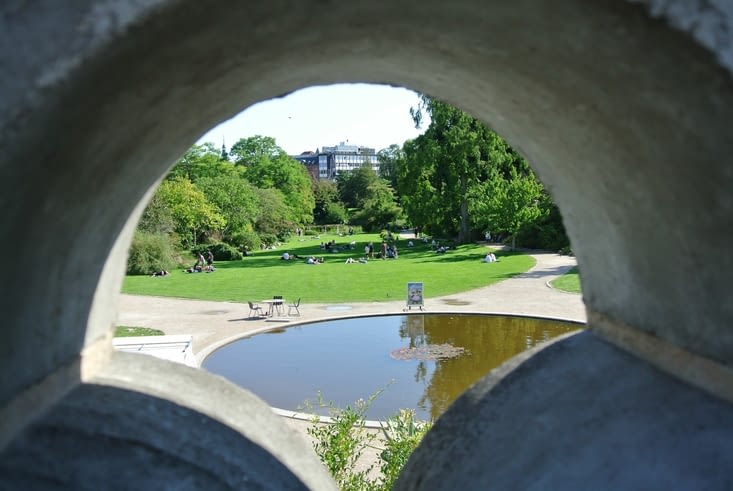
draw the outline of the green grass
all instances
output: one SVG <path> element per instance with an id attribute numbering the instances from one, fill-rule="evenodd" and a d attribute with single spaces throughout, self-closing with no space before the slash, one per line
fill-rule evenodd
<path id="1" fill-rule="evenodd" d="M 581 293 L 581 288 L 579 272 L 577 267 L 574 267 L 562 276 L 552 281 L 551 284 L 554 288 L 564 291 L 574 293 Z"/>
<path id="2" fill-rule="evenodd" d="M 144 327 L 140 327 L 118 326 L 115 332 L 115 337 L 124 337 L 147 336 L 155 336 L 164 335 L 163 331 L 156 329 L 148 328 Z"/>
<path id="3" fill-rule="evenodd" d="M 406 296 L 406 283 L 416 281 L 424 282 L 424 293 L 426 298 L 451 294 L 481 287 L 512 277 L 527 270 L 535 264 L 529 255 L 501 251 L 496 254 L 500 262 L 489 264 L 481 262 L 487 249 L 481 244 L 466 244 L 450 250 L 445 254 L 437 254 L 430 249 L 430 245 L 413 239 L 415 247 L 407 248 L 407 238 L 397 240 L 399 259 L 373 259 L 366 263 L 345 264 L 346 257 L 363 258 L 365 245 L 372 240 L 376 251 L 380 250 L 381 239 L 375 234 L 361 234 L 341 237 L 325 234 L 319 237 L 308 236 L 294 239 L 275 250 L 259 251 L 239 261 L 216 262 L 217 271 L 210 273 L 187 273 L 182 269 L 172 271 L 167 277 L 129 276 L 124 281 L 122 293 L 210 300 L 243 302 L 270 298 L 274 295 L 283 295 L 288 301 L 302 297 L 304 302 L 317 302 L 330 303 L 403 300 Z M 284 251 L 301 256 L 312 255 L 325 258 L 324 264 L 308 265 L 302 260 L 282 261 L 280 257 Z M 354 249 L 331 254 L 319 248 L 319 243 L 335 239 L 338 246 L 348 246 L 351 241 L 357 241 Z"/>

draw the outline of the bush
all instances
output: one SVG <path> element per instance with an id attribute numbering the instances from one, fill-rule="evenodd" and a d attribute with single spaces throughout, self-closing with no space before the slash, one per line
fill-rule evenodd
<path id="1" fill-rule="evenodd" d="M 307 430 L 309 435 L 313 438 L 313 447 L 319 457 L 343 491 L 386 491 L 392 489 L 393 485 L 412 452 L 416 449 L 424 436 L 431 427 L 431 423 L 415 421 L 413 410 L 400 410 L 398 414 L 390 417 L 383 428 L 385 437 L 383 450 L 379 454 L 379 473 L 374 478 L 370 477 L 374 464 L 363 470 L 357 470 L 364 450 L 378 445 L 375 434 L 365 431 L 366 412 L 381 390 L 366 400 L 361 399 L 343 409 L 336 408 L 332 402 L 324 404 L 320 392 L 317 397 L 320 408 L 327 408 L 331 419 L 329 424 L 321 424 L 318 415 L 313 418 L 314 425 Z M 307 401 L 306 409 L 311 405 Z"/>
<path id="2" fill-rule="evenodd" d="M 260 249 L 262 242 L 260 237 L 255 231 L 242 231 L 244 232 L 239 232 L 233 235 L 230 242 L 236 245 L 237 249 L 244 254 L 247 251 L 255 251 Z"/>
<path id="3" fill-rule="evenodd" d="M 155 234 L 146 232 L 136 231 L 128 254 L 127 269 L 127 274 L 134 275 L 149 275 L 156 271 L 167 270 L 171 269 L 177 265 L 175 250 L 170 237 L 164 234 Z"/>
<path id="4" fill-rule="evenodd" d="M 243 254 L 236 248 L 228 244 L 221 242 L 213 242 L 215 243 L 201 244 L 192 249 L 192 253 L 197 254 L 201 253 L 205 255 L 206 251 L 211 251 L 214 257 L 214 260 L 225 261 L 240 260 L 243 258 Z"/>

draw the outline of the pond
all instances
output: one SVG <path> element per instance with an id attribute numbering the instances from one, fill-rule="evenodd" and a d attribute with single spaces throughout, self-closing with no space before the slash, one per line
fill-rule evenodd
<path id="1" fill-rule="evenodd" d="M 383 390 L 367 410 L 367 419 L 386 419 L 405 407 L 415 410 L 417 419 L 437 419 L 459 395 L 494 368 L 515 355 L 551 338 L 582 328 L 580 323 L 525 317 L 489 315 L 421 314 L 375 316 L 333 320 L 280 328 L 235 341 L 213 352 L 202 363 L 204 369 L 222 376 L 254 393 L 274 407 L 292 410 L 305 410 L 305 400 L 315 404 L 319 391 L 325 401 L 332 401 L 338 407 L 344 407 Z M 312 412 L 327 414 L 325 410 L 307 408 Z"/>

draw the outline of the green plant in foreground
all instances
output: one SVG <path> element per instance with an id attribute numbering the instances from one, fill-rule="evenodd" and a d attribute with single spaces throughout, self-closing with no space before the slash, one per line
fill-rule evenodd
<path id="1" fill-rule="evenodd" d="M 384 439 L 380 441 L 377 434 L 368 430 L 365 425 L 365 413 L 381 390 L 366 400 L 360 399 L 352 406 L 341 409 L 335 407 L 332 402 L 323 404 L 320 392 L 318 401 L 321 407 L 327 407 L 330 415 L 329 421 L 321 421 L 320 417 L 315 416 L 312 427 L 307 430 L 313 441 L 314 450 L 343 491 L 379 491 L 391 489 L 401 470 L 431 425 L 414 419 L 414 411 L 404 409 L 387 420 L 382 426 Z M 365 464 L 361 462 L 364 452 L 368 448 L 381 450 L 378 454 L 379 474 L 374 476 L 375 463 Z"/>

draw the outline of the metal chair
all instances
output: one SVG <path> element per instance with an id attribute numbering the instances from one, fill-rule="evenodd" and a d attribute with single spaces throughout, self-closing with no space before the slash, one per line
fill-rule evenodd
<path id="1" fill-rule="evenodd" d="M 283 301 L 283 296 L 281 295 L 274 295 L 273 298 L 274 301 L 273 306 L 274 310 L 278 313 L 279 316 L 282 315 Z"/>
<path id="2" fill-rule="evenodd" d="M 292 309 L 296 309 L 294 310 L 296 311 L 298 316 L 300 315 L 299 308 L 299 306 L 301 299 L 300 297 L 296 302 L 290 303 L 288 306 L 288 316 L 290 316 Z"/>
<path id="3" fill-rule="evenodd" d="M 260 317 L 264 316 L 264 312 L 261 306 L 252 302 L 253 301 L 248 301 L 249 306 L 250 308 L 249 317 L 255 317 L 251 314 L 254 312 L 257 314 L 254 316 Z"/>

